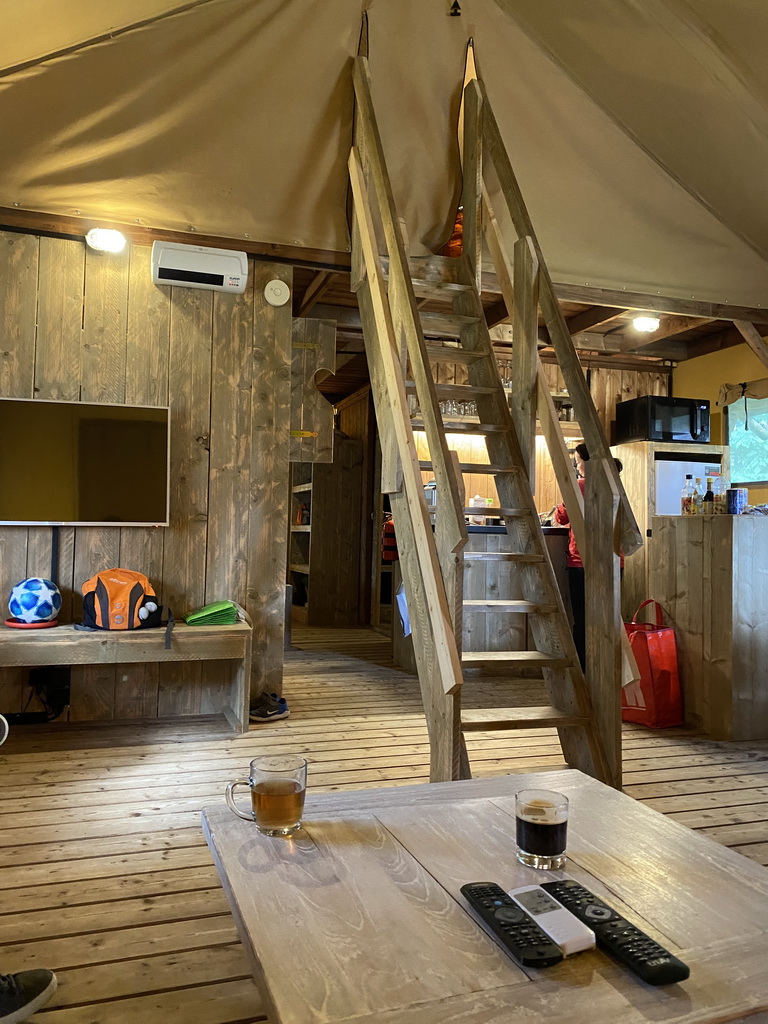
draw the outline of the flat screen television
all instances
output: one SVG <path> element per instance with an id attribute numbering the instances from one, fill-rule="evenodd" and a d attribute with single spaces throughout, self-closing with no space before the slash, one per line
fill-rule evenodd
<path id="1" fill-rule="evenodd" d="M 169 523 L 169 407 L 156 407 L 0 398 L 0 525 L 162 526 Z"/>

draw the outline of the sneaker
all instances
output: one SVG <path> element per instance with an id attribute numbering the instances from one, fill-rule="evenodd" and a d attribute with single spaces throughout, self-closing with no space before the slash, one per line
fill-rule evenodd
<path id="1" fill-rule="evenodd" d="M 273 694 L 261 693 L 254 701 L 250 708 L 249 719 L 253 722 L 262 722 L 288 718 L 290 713 L 286 699 Z"/>
<path id="2" fill-rule="evenodd" d="M 13 975 L 0 975 L 0 1024 L 16 1024 L 27 1019 L 48 1001 L 57 988 L 57 979 L 51 971 L 42 969 L 21 972 Z"/>

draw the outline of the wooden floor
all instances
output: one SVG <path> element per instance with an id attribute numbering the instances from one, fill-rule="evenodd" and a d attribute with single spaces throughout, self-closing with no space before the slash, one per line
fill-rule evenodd
<path id="1" fill-rule="evenodd" d="M 310 761 L 310 785 L 322 790 L 413 784 L 427 779 L 428 750 L 416 679 L 392 669 L 386 639 L 371 631 L 326 631 L 303 629 L 295 632 L 283 687 L 293 713 L 286 721 L 253 727 L 246 736 L 235 736 L 221 720 L 131 725 L 17 727 L 0 753 L 0 820 L 2 911 L 0 918 L 0 971 L 7 973 L 40 964 L 56 970 L 61 987 L 49 1007 L 31 1019 L 48 1024 L 238 1024 L 261 1020 L 260 1002 L 200 829 L 200 808 L 221 799 L 226 781 L 243 773 L 250 758 L 264 751 L 305 751 Z M 702 741 L 680 730 L 659 733 L 631 726 L 625 729 L 624 773 L 627 793 L 763 863 L 768 863 L 768 743 L 726 744 Z M 475 776 L 557 768 L 563 764 L 554 731 L 540 730 L 510 740 L 498 734 L 473 734 L 468 745 Z M 497 681 L 479 677 L 465 685 L 465 704 L 511 703 Z M 540 684 L 533 680 L 522 688 L 522 703 L 541 703 Z"/>

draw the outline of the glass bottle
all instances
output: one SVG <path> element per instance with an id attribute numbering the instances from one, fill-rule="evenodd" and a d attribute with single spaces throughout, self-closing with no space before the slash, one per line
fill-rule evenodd
<path id="1" fill-rule="evenodd" d="M 703 504 L 705 489 L 703 485 L 702 478 L 695 478 L 695 492 L 694 499 L 696 507 L 696 514 L 703 514 Z"/>
<path id="2" fill-rule="evenodd" d="M 726 496 L 727 484 L 722 475 L 718 475 L 712 478 L 712 487 L 714 498 L 714 514 L 726 514 Z"/>
<path id="3" fill-rule="evenodd" d="M 712 486 L 713 477 L 707 477 L 706 487 L 703 499 L 702 510 L 703 514 L 708 515 L 714 514 L 714 494 Z"/>
<path id="4" fill-rule="evenodd" d="M 695 515 L 694 491 L 692 474 L 686 474 L 685 481 L 685 485 L 681 492 L 681 515 Z"/>

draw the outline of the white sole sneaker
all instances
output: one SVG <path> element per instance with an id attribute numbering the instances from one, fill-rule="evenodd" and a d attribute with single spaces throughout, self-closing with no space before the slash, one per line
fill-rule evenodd
<path id="1" fill-rule="evenodd" d="M 50 999 L 57 989 L 57 980 L 54 974 L 50 983 L 39 995 L 22 1007 L 8 1015 L 4 1016 L 0 1018 L 0 1024 L 17 1024 L 28 1019 Z"/>

